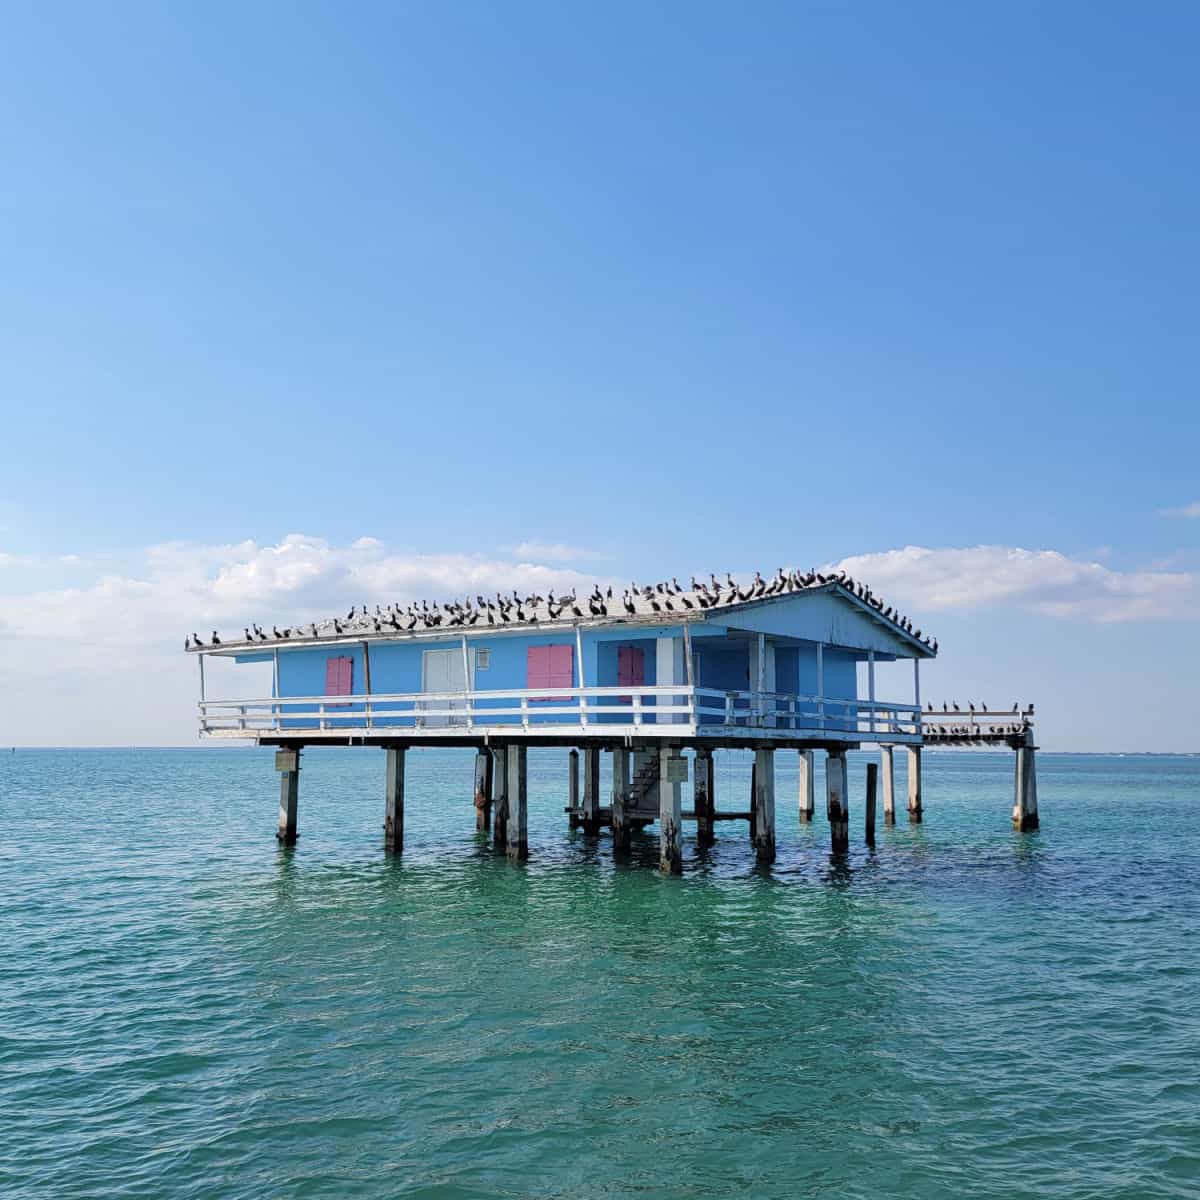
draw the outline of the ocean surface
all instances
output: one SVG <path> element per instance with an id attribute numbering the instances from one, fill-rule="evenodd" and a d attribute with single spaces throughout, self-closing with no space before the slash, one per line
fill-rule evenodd
<path id="1" fill-rule="evenodd" d="M 275 844 L 278 785 L 268 750 L 4 751 L 0 756 L 0 1196 L 205 1198 L 388 1197 L 1188 1197 L 1200 1197 L 1200 757 L 1038 755 L 1041 831 L 1013 833 L 1011 754 L 926 752 L 924 825 L 881 829 L 874 853 L 862 846 L 864 755 L 851 756 L 852 854 L 832 862 L 821 794 L 812 826 L 797 823 L 795 754 L 778 754 L 778 862 L 756 869 L 743 823 L 720 824 L 716 849 L 702 855 L 688 836 L 683 878 L 659 876 L 655 830 L 636 837 L 632 862 L 614 867 L 607 838 L 593 844 L 565 827 L 566 751 L 530 752 L 530 862 L 511 866 L 473 832 L 471 752 L 410 752 L 406 851 L 397 859 L 382 851 L 384 754 L 366 749 L 306 753 L 296 849 Z M 718 754 L 719 805 L 746 807 L 749 759 Z"/>

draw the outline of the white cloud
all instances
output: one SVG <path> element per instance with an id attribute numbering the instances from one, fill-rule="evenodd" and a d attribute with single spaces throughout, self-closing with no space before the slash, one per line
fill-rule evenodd
<path id="1" fill-rule="evenodd" d="M 1200 500 L 1185 505 L 1158 510 L 1160 516 L 1190 519 L 1200 519 Z"/>
<path id="2" fill-rule="evenodd" d="M 549 543 L 532 540 L 526 540 L 511 548 L 512 554 L 520 559 L 540 560 L 556 563 L 575 563 L 597 561 L 602 561 L 605 556 L 594 550 L 563 543 Z"/>
<path id="3" fill-rule="evenodd" d="M 461 597 L 479 592 L 588 589 L 593 578 L 563 567 L 484 556 L 402 553 L 373 538 L 361 538 L 345 546 L 302 534 L 291 534 L 272 546 L 249 541 L 226 545 L 164 544 L 148 548 L 136 573 L 100 575 L 85 586 L 0 596 L 0 658 L 5 686 L 0 691 L 0 723 L 6 742 L 30 744 L 180 743 L 194 740 L 195 665 L 182 654 L 184 634 L 217 629 L 236 637 L 246 623 L 297 624 L 334 615 L 356 604 Z"/>
<path id="4" fill-rule="evenodd" d="M 1009 604 L 1052 616 L 1080 618 L 1103 623 L 1135 620 L 1200 617 L 1200 599 L 1195 576 L 1189 572 L 1153 570 L 1117 571 L 1095 562 L 1074 558 L 1052 550 L 1029 550 L 1017 547 L 985 545 L 975 547 L 934 549 L 915 546 L 848 558 L 836 564 L 887 598 L 911 610 L 966 609 L 984 605 Z"/>

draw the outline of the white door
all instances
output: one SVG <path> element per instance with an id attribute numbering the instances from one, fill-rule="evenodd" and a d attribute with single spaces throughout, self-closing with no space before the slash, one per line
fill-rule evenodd
<path id="1" fill-rule="evenodd" d="M 422 691 L 434 693 L 461 692 L 466 690 L 464 662 L 461 648 L 423 651 Z M 423 717 L 421 724 L 426 727 L 465 724 L 465 716 L 449 715 Z M 444 712 L 448 709 L 465 710 L 465 701 L 438 700 L 423 702 L 422 708 Z"/>

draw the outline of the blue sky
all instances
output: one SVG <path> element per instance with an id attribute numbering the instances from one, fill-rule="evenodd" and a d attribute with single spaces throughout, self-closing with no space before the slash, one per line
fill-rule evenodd
<path id="1" fill-rule="evenodd" d="M 62 741 L 188 741 L 191 668 L 174 652 L 190 628 L 334 606 L 372 580 L 394 590 L 511 577 L 523 561 L 548 571 L 625 578 L 822 563 L 920 546 L 940 557 L 865 558 L 860 573 L 941 638 L 933 687 L 959 697 L 995 689 L 1040 701 L 1044 743 L 1065 749 L 1198 749 L 1187 684 L 1200 647 L 1200 517 L 1163 514 L 1200 501 L 1196 336 L 1200 183 L 1196 161 L 1198 8 L 1185 4 L 759 5 L 219 5 L 25 6 L 8 10 L 0 60 L 0 406 L 0 673 L 63 707 Z M 93 701 L 106 682 L 152 680 L 172 701 L 98 719 Z M 12 698 L 0 702 L 0 741 L 37 742 L 43 728 Z M 288 534 L 300 534 L 301 577 L 270 571 Z"/>

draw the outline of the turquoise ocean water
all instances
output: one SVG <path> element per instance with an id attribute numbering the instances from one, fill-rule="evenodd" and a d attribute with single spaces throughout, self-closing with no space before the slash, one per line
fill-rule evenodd
<path id="1" fill-rule="evenodd" d="M 658 876 L 654 830 L 637 839 L 632 863 L 614 868 L 609 850 L 565 829 L 565 750 L 530 753 L 530 863 L 515 868 L 474 835 L 469 752 L 410 753 L 406 852 L 397 860 L 381 850 L 383 753 L 369 750 L 309 752 L 302 779 L 299 846 L 285 851 L 274 844 L 277 785 L 266 750 L 24 751 L 0 754 L 0 1195 L 7 1197 L 808 1197 L 1200 1197 L 1200 758 L 1039 755 L 1041 832 L 1013 834 L 1010 754 L 926 753 L 925 825 L 882 830 L 875 853 L 861 846 L 863 755 L 851 758 L 853 853 L 833 863 L 822 804 L 811 828 L 797 823 L 794 754 L 778 755 L 779 861 L 756 870 L 743 824 L 721 824 L 717 848 L 702 856 L 688 840 L 682 880 Z M 749 761 L 718 756 L 719 804 L 744 807 Z"/>

